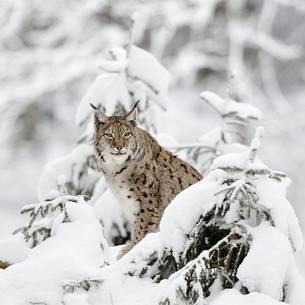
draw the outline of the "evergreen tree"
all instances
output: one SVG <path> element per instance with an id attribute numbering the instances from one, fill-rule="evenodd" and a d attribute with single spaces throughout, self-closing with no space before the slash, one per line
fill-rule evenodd
<path id="1" fill-rule="evenodd" d="M 295 216 L 282 190 L 287 184 L 287 179 L 285 174 L 270 169 L 257 158 L 257 154 L 263 129 L 259 128 L 248 152 L 225 154 L 215 160 L 207 177 L 201 183 L 203 187 L 192 187 L 185 191 L 189 193 L 177 197 L 176 204 L 191 204 L 183 202 L 187 197 L 197 203 L 201 202 L 203 212 L 191 230 L 185 234 L 178 246 L 167 237 L 167 229 L 172 234 L 184 227 L 181 217 L 176 223 L 177 229 L 169 228 L 173 223 L 169 218 L 177 217 L 179 206 L 174 203 L 171 209 L 167 210 L 161 223 L 161 238 L 164 231 L 165 248 L 158 264 L 160 272 L 156 280 L 167 279 L 166 288 L 163 292 L 160 304 L 202 304 L 202 300 L 224 288 L 234 288 L 239 289 L 241 293 L 246 294 L 252 291 L 268 291 L 268 275 L 264 274 L 258 277 L 259 270 L 254 270 L 255 266 L 263 269 L 270 259 L 265 262 L 263 257 L 255 257 L 256 253 L 263 250 L 266 256 L 273 254 L 267 249 L 258 249 L 260 243 L 265 243 L 264 238 L 268 241 L 273 235 L 275 239 L 272 244 L 281 249 L 284 245 L 278 245 L 283 239 L 288 253 L 284 260 L 288 260 L 290 265 L 295 265 L 291 252 L 301 248 L 302 242 L 302 235 Z M 277 280 L 278 289 L 273 291 L 272 297 L 289 303 L 293 298 L 289 293 L 289 289 L 293 290 L 294 281 L 287 279 Z M 279 196 L 271 193 L 276 189 L 281 192 Z M 184 222 L 188 222 L 184 215 Z M 205 186 L 211 184 L 209 188 Z M 258 283 L 253 284 L 258 279 Z"/>
<path id="2" fill-rule="evenodd" d="M 244 151 L 246 148 L 250 122 L 254 120 L 259 120 L 262 116 L 260 111 L 253 106 L 242 102 L 233 91 L 229 92 L 228 98 L 224 99 L 212 92 L 205 91 L 201 93 L 201 98 L 211 106 L 220 116 L 221 124 L 217 126 L 199 138 L 197 142 L 198 143 L 174 146 L 169 146 L 169 149 L 177 153 L 181 153 L 186 159 L 200 170 L 205 175 L 208 171 L 215 158 L 225 153 L 232 152 Z"/>
<path id="3" fill-rule="evenodd" d="M 51 236 L 56 228 L 60 223 L 70 222 L 68 214 L 66 210 L 66 205 L 71 203 L 78 204 L 85 204 L 84 195 L 69 195 L 67 192 L 67 187 L 65 183 L 65 176 L 59 176 L 57 180 L 58 190 L 48 194 L 48 197 L 43 202 L 24 206 L 21 211 L 21 214 L 28 214 L 30 218 L 29 222 L 27 225 L 15 230 L 13 234 L 22 233 L 26 242 L 28 242 L 30 247 L 34 247 L 36 246 Z"/>

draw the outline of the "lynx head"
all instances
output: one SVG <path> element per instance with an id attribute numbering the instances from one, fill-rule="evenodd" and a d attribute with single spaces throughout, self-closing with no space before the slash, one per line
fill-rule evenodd
<path id="1" fill-rule="evenodd" d="M 137 146 L 137 130 L 136 123 L 137 111 L 136 104 L 132 110 L 128 113 L 124 115 L 120 116 L 111 116 L 109 117 L 95 107 L 96 106 L 91 105 L 95 110 L 94 118 L 95 140 L 95 148 L 100 158 L 102 156 L 107 162 L 107 159 L 114 159 L 119 162 L 123 162 L 132 157 L 132 155 L 136 152 Z"/>

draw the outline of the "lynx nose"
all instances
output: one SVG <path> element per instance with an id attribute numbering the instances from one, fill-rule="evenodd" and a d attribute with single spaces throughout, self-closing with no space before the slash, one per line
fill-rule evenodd
<path id="1" fill-rule="evenodd" d="M 123 150 L 123 146 L 116 146 L 115 148 L 117 152 L 121 152 Z"/>

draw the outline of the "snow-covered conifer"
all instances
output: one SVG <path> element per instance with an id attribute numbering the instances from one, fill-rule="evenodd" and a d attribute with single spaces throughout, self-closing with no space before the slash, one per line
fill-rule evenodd
<path id="1" fill-rule="evenodd" d="M 167 209 L 161 222 L 160 229 L 161 239 L 164 245 L 164 251 L 159 262 L 160 274 L 160 279 L 167 279 L 161 298 L 161 304 L 194 304 L 206 297 L 213 296 L 223 288 L 234 288 L 245 294 L 254 291 L 265 293 L 279 301 L 283 300 L 288 303 L 296 304 L 304 295 L 304 281 L 297 284 L 294 279 L 300 277 L 295 266 L 295 260 L 293 252 L 299 250 L 302 245 L 302 236 L 297 219 L 285 195 L 285 190 L 289 181 L 285 174 L 270 169 L 258 159 L 257 154 L 263 129 L 259 128 L 249 150 L 242 153 L 228 153 L 217 158 L 213 163 L 210 172 L 206 178 L 179 194 Z M 267 246 L 269 238 L 273 241 Z M 272 278 L 276 279 L 271 287 Z M 277 266 L 282 259 L 281 267 Z"/>
<path id="2" fill-rule="evenodd" d="M 27 225 L 15 230 L 14 234 L 21 232 L 23 235 L 26 242 L 29 242 L 30 247 L 34 247 L 53 235 L 57 228 L 58 224 L 71 221 L 66 210 L 66 205 L 71 203 L 78 204 L 85 204 L 84 196 L 80 195 L 71 195 L 67 194 L 67 187 L 65 183 L 65 175 L 60 175 L 57 180 L 57 184 L 58 188 L 57 191 L 51 192 L 47 195 L 43 202 L 24 206 L 21 211 L 22 214 L 28 214 L 30 219 Z"/>
<path id="3" fill-rule="evenodd" d="M 200 94 L 202 99 L 210 105 L 220 116 L 221 124 L 215 127 L 211 130 L 201 136 L 196 143 L 192 143 L 181 145 L 174 145 L 167 147 L 175 152 L 183 155 L 189 162 L 193 164 L 204 174 L 206 174 L 215 158 L 225 153 L 232 152 L 241 152 L 246 150 L 247 140 L 249 131 L 248 129 L 250 121 L 255 120 L 259 120 L 262 116 L 261 112 L 255 107 L 249 104 L 239 101 L 237 97 L 231 92 L 226 100 L 213 92 L 205 91 Z"/>

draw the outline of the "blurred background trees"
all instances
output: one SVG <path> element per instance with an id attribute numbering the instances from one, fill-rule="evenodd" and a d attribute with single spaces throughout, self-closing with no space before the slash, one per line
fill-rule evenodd
<path id="1" fill-rule="evenodd" d="M 5 0 L 0 2 L 1 93 L 0 98 L 0 144 L 1 187 L 0 236 L 16 228 L 17 212 L 23 204 L 35 201 L 37 182 L 43 166 L 46 162 L 70 152 L 81 134 L 81 127 L 77 128 L 74 121 L 76 108 L 87 89 L 99 72 L 96 67 L 103 56 L 103 51 L 109 46 L 127 44 L 130 15 L 136 10 L 139 14 L 135 37 L 135 44 L 153 53 L 166 67 L 172 75 L 170 95 L 165 116 L 158 121 L 159 131 L 169 133 L 182 143 L 192 142 L 214 126 L 218 116 L 198 97 L 202 90 L 211 90 L 223 96 L 233 94 L 235 100 L 240 99 L 261 109 L 263 113 L 263 124 L 266 128 L 266 140 L 270 144 L 263 147 L 262 156 L 272 167 L 285 171 L 294 181 L 288 195 L 295 204 L 301 223 L 305 228 L 305 210 L 301 203 L 305 193 L 303 186 L 305 177 L 303 148 L 305 143 L 304 105 L 302 98 L 304 91 L 305 4 L 301 1 L 271 0 L 245 0 L 133 1 L 129 0 L 103 1 L 92 0 L 84 2 L 74 0 L 46 1 Z M 233 75 L 233 81 L 227 81 Z"/>

